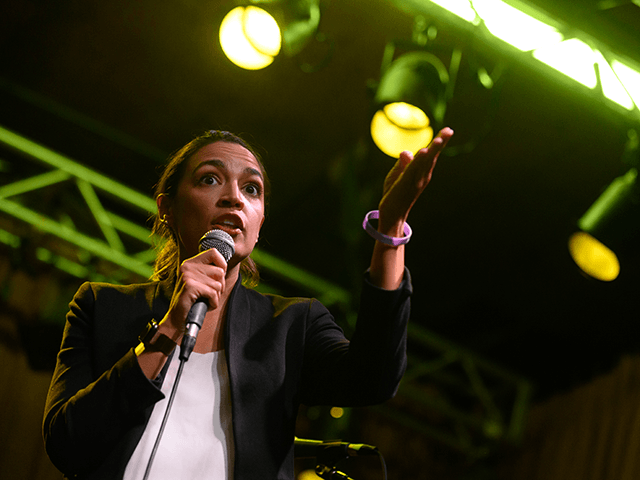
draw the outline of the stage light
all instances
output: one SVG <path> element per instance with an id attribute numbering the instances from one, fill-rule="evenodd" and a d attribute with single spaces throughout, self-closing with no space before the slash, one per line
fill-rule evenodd
<path id="1" fill-rule="evenodd" d="M 332 407 L 330 410 L 330 416 L 335 419 L 338 419 L 343 417 L 344 413 L 344 409 L 340 407 Z"/>
<path id="2" fill-rule="evenodd" d="M 474 0 L 472 4 L 479 17 L 483 20 L 486 27 L 493 35 L 522 51 L 528 51 L 550 45 L 555 45 L 563 39 L 563 35 L 554 27 L 543 22 L 499 0 Z"/>
<path id="3" fill-rule="evenodd" d="M 230 11 L 222 21 L 219 34 L 221 47 L 229 59 L 235 64 L 245 69 L 254 70 L 263 68 L 271 64 L 281 48 L 281 36 L 279 28 L 274 18 L 263 9 L 250 6 L 245 7 L 239 6 Z"/>
<path id="4" fill-rule="evenodd" d="M 434 3 L 438 5 L 468 22 L 474 22 L 477 17 L 476 13 L 473 7 L 468 0 L 430 0 Z"/>
<path id="5" fill-rule="evenodd" d="M 611 63 L 611 66 L 614 71 L 616 76 L 623 84 L 626 92 L 631 96 L 635 104 L 640 107 L 640 72 L 616 60 Z"/>
<path id="6" fill-rule="evenodd" d="M 226 15 L 221 24 L 219 34 L 220 43 L 224 53 L 233 63 L 243 68 L 251 70 L 261 69 L 271 64 L 281 51 L 290 56 L 299 53 L 317 30 L 320 16 L 319 0 L 268 0 L 258 1 L 254 0 L 234 8 Z"/>
<path id="7" fill-rule="evenodd" d="M 602 281 L 611 281 L 617 278 L 621 269 L 620 256 L 626 248 L 633 248 L 640 235 L 640 186 L 638 180 L 638 172 L 636 168 L 631 168 L 627 173 L 615 179 L 606 189 L 588 210 L 578 221 L 579 232 L 573 234 L 569 240 L 569 252 L 576 263 L 587 275 Z"/>
<path id="8" fill-rule="evenodd" d="M 634 109 L 634 102 L 630 95 L 618 78 L 612 67 L 607 61 L 604 56 L 600 51 L 595 51 L 597 66 L 603 93 L 605 97 L 620 105 L 630 111 Z"/>
<path id="9" fill-rule="evenodd" d="M 573 38 L 562 42 L 535 50 L 533 56 L 537 59 L 591 89 L 595 88 L 598 82 L 594 67 L 596 59 L 593 49 L 583 41 Z"/>
<path id="10" fill-rule="evenodd" d="M 441 60 L 430 52 L 422 51 L 412 51 L 398 57 L 384 71 L 374 98 L 375 110 L 371 123 L 371 134 L 375 144 L 386 154 L 395 158 L 404 150 L 414 152 L 428 145 L 433 137 L 435 131 L 442 127 L 446 106 L 446 88 L 449 81 L 449 74 Z"/>

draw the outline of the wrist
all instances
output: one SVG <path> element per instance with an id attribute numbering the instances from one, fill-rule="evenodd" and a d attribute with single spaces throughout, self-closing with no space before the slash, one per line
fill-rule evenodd
<path id="1" fill-rule="evenodd" d="M 167 356 L 171 354 L 178 343 L 170 336 L 166 335 L 164 331 L 161 331 L 161 325 L 157 323 L 154 319 L 151 319 L 138 337 L 140 343 L 136 349 L 136 353 L 139 354 L 144 351 L 161 352 Z"/>
<path id="2" fill-rule="evenodd" d="M 404 227 L 405 223 L 407 223 L 403 221 L 394 223 L 387 223 L 382 219 L 378 219 L 377 231 L 382 234 L 393 237 L 400 238 L 405 236 Z"/>
<path id="3" fill-rule="evenodd" d="M 363 227 L 367 233 L 379 242 L 383 244 L 396 247 L 408 243 L 411 237 L 412 232 L 410 226 L 405 222 L 393 224 L 387 224 L 383 221 L 378 223 L 377 229 L 372 225 L 371 220 L 379 219 L 380 214 L 379 210 L 374 210 L 366 214 L 363 223 Z"/>

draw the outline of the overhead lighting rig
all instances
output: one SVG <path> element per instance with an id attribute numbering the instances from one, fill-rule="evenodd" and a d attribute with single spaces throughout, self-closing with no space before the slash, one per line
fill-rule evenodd
<path id="1" fill-rule="evenodd" d="M 587 88 L 582 91 L 597 99 L 607 99 L 604 103 L 618 112 L 637 120 L 640 116 L 640 65 L 637 58 L 626 58 L 608 44 L 608 39 L 595 39 L 571 24 L 571 20 L 562 21 L 533 6 L 528 2 L 514 0 L 388 0 L 403 10 L 442 18 L 448 24 L 454 24 L 471 34 L 479 36 L 520 61 L 541 66 L 550 73 L 548 67 L 562 74 L 554 78 L 570 80 Z"/>

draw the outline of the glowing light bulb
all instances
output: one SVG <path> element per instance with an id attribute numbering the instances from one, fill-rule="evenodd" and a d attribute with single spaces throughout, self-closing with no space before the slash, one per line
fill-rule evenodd
<path id="1" fill-rule="evenodd" d="M 402 102 L 396 102 L 385 106 L 382 110 L 376 112 L 371 123 L 371 134 L 375 144 L 386 154 L 396 159 L 403 150 L 414 152 L 429 145 L 433 137 L 433 133 L 428 116 L 420 109 L 412 105 Z"/>
<path id="2" fill-rule="evenodd" d="M 590 235 L 584 232 L 578 232 L 571 236 L 569 242 L 569 250 L 576 264 L 586 273 L 592 277 L 604 281 L 610 281 L 614 280 L 618 277 L 620 270 L 620 265 L 617 257 L 614 252 Z"/>
<path id="3" fill-rule="evenodd" d="M 245 69 L 254 70 L 263 68 L 271 64 L 281 48 L 281 39 L 280 30 L 274 18 L 263 9 L 257 7 L 250 6 L 246 7 L 236 7 L 227 14 L 221 24 L 219 34 L 220 44 L 226 56 L 235 64 Z"/>
<path id="4" fill-rule="evenodd" d="M 330 414 L 332 418 L 338 419 L 342 417 L 344 414 L 344 409 L 339 407 L 332 407 L 330 410 Z"/>

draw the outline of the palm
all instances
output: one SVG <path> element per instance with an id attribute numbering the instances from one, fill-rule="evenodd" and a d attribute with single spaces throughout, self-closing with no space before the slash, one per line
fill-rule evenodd
<path id="1" fill-rule="evenodd" d="M 446 128 L 441 131 L 428 148 L 423 148 L 413 156 L 408 152 L 403 152 L 386 177 L 383 186 L 383 197 L 379 205 L 381 221 L 385 221 L 389 225 L 406 221 L 410 210 L 430 181 L 439 154 L 453 134 L 452 129 Z"/>

